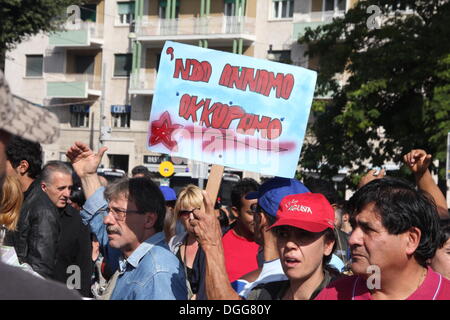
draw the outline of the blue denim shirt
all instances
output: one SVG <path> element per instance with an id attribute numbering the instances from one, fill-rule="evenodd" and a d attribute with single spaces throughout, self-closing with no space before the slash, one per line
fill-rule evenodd
<path id="1" fill-rule="evenodd" d="M 121 258 L 119 270 L 121 272 L 110 300 L 158 300 L 187 299 L 187 291 L 184 270 L 179 260 L 169 251 L 167 246 L 164 241 L 164 234 L 159 232 L 148 239 L 139 246 L 127 259 Z"/>
<path id="2" fill-rule="evenodd" d="M 139 246 L 126 260 L 122 255 L 119 250 L 109 247 L 108 239 L 106 231 L 106 227 L 103 223 L 103 219 L 106 214 L 107 202 L 104 197 L 104 187 L 97 190 L 86 202 L 81 213 L 84 222 L 89 223 L 92 232 L 96 234 L 103 252 L 110 263 L 115 263 L 119 269 L 120 274 L 111 297 L 112 300 L 158 300 L 187 299 L 187 290 L 184 269 L 176 256 L 172 254 L 164 241 L 164 234 L 161 232 L 157 233 L 139 245 Z"/>

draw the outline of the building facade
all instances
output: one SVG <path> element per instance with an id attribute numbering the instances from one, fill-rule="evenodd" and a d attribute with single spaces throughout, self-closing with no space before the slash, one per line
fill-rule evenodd
<path id="1" fill-rule="evenodd" d="M 153 171 L 157 171 L 159 163 L 168 158 L 147 151 L 147 129 L 158 69 L 159 60 L 165 40 L 170 40 L 212 49 L 288 63 L 312 69 L 317 68 L 317 62 L 304 56 L 306 48 L 298 44 L 297 40 L 307 28 L 330 22 L 333 17 L 342 16 L 357 0 L 138 0 L 134 1 L 102 0 L 89 2 L 80 8 L 68 8 L 68 12 L 75 12 L 68 21 L 63 32 L 37 35 L 23 42 L 7 54 L 5 73 L 15 95 L 48 109 L 57 115 L 61 124 L 61 136 L 55 144 L 44 146 L 45 160 L 65 160 L 65 152 L 73 142 L 79 140 L 89 144 L 94 150 L 103 145 L 108 147 L 108 156 L 104 157 L 102 165 L 107 168 L 117 168 L 130 172 L 134 166 L 143 164 Z M 168 159 L 174 161 L 177 173 L 186 173 L 192 164 L 184 159 Z M 259 177 L 251 172 L 234 172 L 244 176 Z"/>

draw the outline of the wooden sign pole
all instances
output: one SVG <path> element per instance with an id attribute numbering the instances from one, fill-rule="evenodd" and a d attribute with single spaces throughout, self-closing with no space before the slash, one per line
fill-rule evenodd
<path id="1" fill-rule="evenodd" d="M 212 165 L 207 184 L 206 188 L 206 192 L 207 192 L 213 205 L 217 202 L 216 201 L 220 187 L 220 186 L 222 179 L 224 170 L 224 166 L 220 165 Z"/>

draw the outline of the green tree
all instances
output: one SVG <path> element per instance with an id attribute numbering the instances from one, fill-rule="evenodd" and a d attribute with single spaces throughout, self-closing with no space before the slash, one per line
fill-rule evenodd
<path id="1" fill-rule="evenodd" d="M 307 133 L 315 137 L 314 143 L 304 144 L 301 160 L 302 167 L 320 172 L 322 176 L 329 177 L 337 173 L 338 168 L 349 167 L 353 180 L 372 166 L 380 166 L 389 159 L 400 163 L 402 155 L 414 148 L 423 148 L 444 164 L 446 156 L 446 138 L 450 125 L 450 2 L 434 0 L 426 1 L 402 0 L 398 1 L 386 0 L 361 1 L 342 18 L 334 19 L 332 23 L 307 30 L 298 42 L 309 45 L 309 56 L 319 56 L 318 81 L 316 95 L 324 95 L 331 92 L 332 100 L 315 100 L 311 111 L 315 121 Z M 371 13 L 365 12 L 370 5 L 377 5 L 384 16 L 379 29 L 368 28 L 367 22 Z M 339 85 L 335 74 L 346 74 L 350 77 L 344 85 Z M 407 14 L 398 8 L 410 7 L 414 14 Z M 442 179 L 445 171 L 442 167 L 439 173 Z"/>
<path id="2" fill-rule="evenodd" d="M 0 68 L 3 69 L 4 57 L 5 52 L 13 48 L 17 44 L 25 38 L 41 32 L 49 32 L 61 29 L 62 24 L 67 18 L 67 7 L 73 4 L 77 5 L 83 2 L 79 0 L 0 0 Z"/>

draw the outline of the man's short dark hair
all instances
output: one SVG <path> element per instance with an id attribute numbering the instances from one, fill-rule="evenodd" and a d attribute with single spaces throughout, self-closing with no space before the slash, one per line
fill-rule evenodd
<path id="1" fill-rule="evenodd" d="M 105 192 L 105 198 L 109 201 L 117 197 L 121 194 L 134 202 L 138 210 L 138 211 L 155 213 L 157 216 L 157 220 L 154 226 L 156 232 L 161 232 L 163 228 L 166 210 L 164 197 L 159 187 L 150 179 L 142 177 L 134 178 L 129 178 L 125 177 L 113 182 L 106 187 Z"/>
<path id="2" fill-rule="evenodd" d="M 251 192 L 257 191 L 259 187 L 259 185 L 254 179 L 250 178 L 244 178 L 237 183 L 232 187 L 231 194 L 231 200 L 232 206 L 236 207 L 239 211 L 241 209 L 242 205 L 241 199 L 248 193 Z"/>
<path id="3" fill-rule="evenodd" d="M 448 240 L 449 238 L 450 240 L 450 219 L 442 219 L 444 220 L 440 220 L 440 225 L 439 244 L 439 248 L 442 248 Z"/>
<path id="4" fill-rule="evenodd" d="M 86 201 L 85 195 L 81 185 L 75 184 L 74 184 L 71 191 L 70 200 L 75 203 L 79 205 L 77 206 L 83 207 Z"/>
<path id="5" fill-rule="evenodd" d="M 149 172 L 148 168 L 142 165 L 138 165 L 133 168 L 131 172 L 133 176 L 137 174 L 144 174 L 149 173 Z"/>
<path id="6" fill-rule="evenodd" d="M 405 232 L 412 227 L 416 227 L 421 230 L 421 238 L 418 247 L 414 253 L 414 257 L 422 266 L 426 266 L 426 260 L 433 257 L 438 246 L 439 236 L 439 217 L 436 206 L 432 198 L 428 194 L 416 189 L 412 184 L 405 180 L 391 177 L 386 177 L 382 179 L 377 179 L 372 181 L 361 188 L 350 198 L 348 205 L 352 219 L 357 215 L 368 205 L 374 203 L 374 209 L 379 214 L 382 224 L 390 234 L 397 235 Z"/>
<path id="7" fill-rule="evenodd" d="M 313 193 L 320 193 L 324 195 L 327 199 L 330 204 L 341 204 L 342 200 L 335 188 L 332 182 L 327 180 L 310 177 L 303 180 L 303 184 Z"/>
<path id="8" fill-rule="evenodd" d="M 13 136 L 10 141 L 7 148 L 6 152 L 7 158 L 10 161 L 13 168 L 17 168 L 22 160 L 28 161 L 29 166 L 27 174 L 30 178 L 35 179 L 40 175 L 42 166 L 42 159 L 43 157 L 41 145 L 39 143 L 30 141 L 22 138 L 18 136 Z"/>

